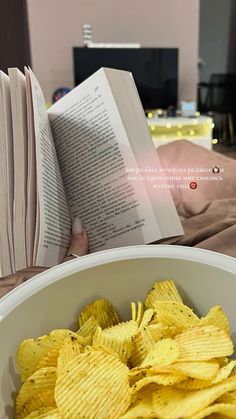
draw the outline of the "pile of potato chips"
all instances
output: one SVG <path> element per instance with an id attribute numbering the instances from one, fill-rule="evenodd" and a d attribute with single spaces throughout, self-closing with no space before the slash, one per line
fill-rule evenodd
<path id="1" fill-rule="evenodd" d="M 176 419 L 227 418 L 236 418 L 236 361 L 228 358 L 234 351 L 228 319 L 219 306 L 213 307 L 205 317 L 199 318 L 188 306 L 184 305 L 173 281 L 168 280 L 155 283 L 146 298 L 145 303 L 131 303 L 132 320 L 121 322 L 115 309 L 107 300 L 99 299 L 84 307 L 79 317 L 79 330 L 75 332 L 69 330 L 59 329 L 37 339 L 28 339 L 22 342 L 17 353 L 17 361 L 23 384 L 16 398 L 16 418 L 72 419 L 77 418 L 91 419 L 142 418 Z"/>

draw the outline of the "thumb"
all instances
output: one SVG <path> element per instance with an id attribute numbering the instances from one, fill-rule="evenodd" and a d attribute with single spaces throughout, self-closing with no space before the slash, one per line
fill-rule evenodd
<path id="1" fill-rule="evenodd" d="M 74 254 L 78 256 L 82 256 L 88 253 L 88 239 L 87 234 L 81 223 L 80 219 L 77 217 L 75 217 L 72 224 L 72 231 L 71 242 L 67 252 L 68 253 Z M 64 260 L 69 260 L 70 257 L 68 257 Z"/>

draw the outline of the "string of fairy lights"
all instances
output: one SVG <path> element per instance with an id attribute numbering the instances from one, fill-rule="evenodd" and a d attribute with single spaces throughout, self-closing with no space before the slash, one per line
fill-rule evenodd
<path id="1" fill-rule="evenodd" d="M 211 135 L 213 129 L 215 125 L 211 117 L 200 117 L 200 112 L 196 112 L 194 117 L 189 118 L 173 117 L 169 118 L 167 117 L 163 117 L 163 110 L 158 110 L 154 112 L 150 110 L 147 114 L 147 119 L 149 128 L 152 136 L 154 137 L 158 137 L 164 140 L 175 137 L 177 139 L 183 139 L 187 137 L 195 138 L 199 138 L 207 135 Z M 218 140 L 217 138 L 212 138 L 212 144 L 217 144 Z"/>

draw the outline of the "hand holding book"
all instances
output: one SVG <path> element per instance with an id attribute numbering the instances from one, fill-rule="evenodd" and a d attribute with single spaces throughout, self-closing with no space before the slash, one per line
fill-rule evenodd
<path id="1" fill-rule="evenodd" d="M 148 129 L 143 109 L 131 74 L 124 71 L 109 69 L 101 69 L 55 104 L 47 112 L 42 91 L 36 78 L 31 70 L 25 69 L 25 76 L 18 69 L 10 69 L 9 77 L 0 72 L 0 109 L 5 110 L 0 116 L 0 149 L 2 158 L 1 175 L 7 181 L 1 185 L 0 196 L 0 234 L 1 238 L 0 255 L 0 277 L 31 266 L 54 266 L 62 261 L 70 241 L 71 220 L 79 216 L 88 235 L 90 252 L 128 245 L 153 243 L 168 237 L 183 235 L 183 230 L 170 193 L 167 189 L 153 189 L 151 185 L 144 182 L 130 182 L 127 175 L 127 168 L 160 167 L 160 162 Z"/>

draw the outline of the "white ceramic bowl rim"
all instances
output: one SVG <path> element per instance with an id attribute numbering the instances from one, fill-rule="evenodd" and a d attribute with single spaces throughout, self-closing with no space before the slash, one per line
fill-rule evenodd
<path id="1" fill-rule="evenodd" d="M 106 250 L 81 257 L 56 266 L 37 275 L 14 289 L 0 300 L 0 321 L 18 305 L 31 296 L 39 290 L 62 278 L 85 269 L 121 260 L 144 258 L 151 258 L 155 257 L 162 258 L 180 259 L 205 264 L 236 274 L 236 258 L 225 255 L 215 252 L 203 249 L 184 246 L 164 245 L 143 245 L 139 246 L 130 246 Z"/>

